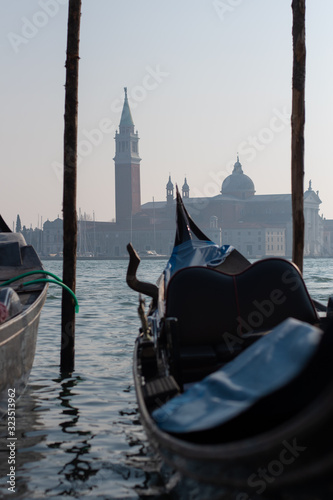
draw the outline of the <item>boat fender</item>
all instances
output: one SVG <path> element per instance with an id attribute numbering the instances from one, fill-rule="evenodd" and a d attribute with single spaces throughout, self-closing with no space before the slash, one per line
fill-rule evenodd
<path id="1" fill-rule="evenodd" d="M 0 289 L 0 324 L 3 323 L 14 316 L 18 314 L 22 311 L 22 305 L 18 295 L 12 288 L 8 287 L 3 287 L 5 288 Z"/>

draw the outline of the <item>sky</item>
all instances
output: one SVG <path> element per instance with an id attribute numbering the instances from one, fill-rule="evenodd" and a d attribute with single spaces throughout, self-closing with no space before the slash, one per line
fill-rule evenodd
<path id="1" fill-rule="evenodd" d="M 111 221 L 115 216 L 114 172 L 115 132 L 119 124 L 124 94 L 123 87 L 127 87 L 133 119 L 140 138 L 139 151 L 141 158 L 141 202 L 165 200 L 168 177 L 181 186 L 186 175 L 191 196 L 213 196 L 219 193 L 223 179 L 231 173 L 238 154 L 244 173 L 252 178 L 257 194 L 291 193 L 291 135 L 290 125 L 292 82 L 292 19 L 291 0 L 82 0 L 79 82 L 78 176 L 78 213 L 89 215 L 99 221 Z M 2 0 L 0 5 L 1 97 L 1 155 L 0 212 L 11 227 L 19 213 L 23 225 L 33 228 L 62 215 L 62 174 L 66 48 L 68 0 Z M 333 65 L 331 59 L 333 44 L 333 2 L 329 0 L 308 0 L 306 15 L 307 65 L 306 76 L 305 190 L 311 180 L 322 201 L 320 212 L 327 218 L 333 218 L 332 173 L 333 105 Z"/>

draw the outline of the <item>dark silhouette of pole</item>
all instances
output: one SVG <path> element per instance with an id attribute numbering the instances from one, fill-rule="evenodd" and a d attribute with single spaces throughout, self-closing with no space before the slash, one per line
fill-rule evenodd
<path id="1" fill-rule="evenodd" d="M 69 0 L 67 43 L 66 76 L 64 131 L 64 156 L 63 211 L 63 282 L 75 292 L 76 284 L 76 266 L 77 232 L 76 193 L 77 175 L 77 128 L 78 106 L 78 80 L 79 58 L 79 43 L 81 8 L 81 0 Z M 62 317 L 61 372 L 72 372 L 74 368 L 75 336 L 75 309 L 73 300 L 69 293 L 63 290 L 62 301 Z"/>
<path id="2" fill-rule="evenodd" d="M 293 20 L 293 27 L 292 31 L 293 39 L 293 69 L 292 92 L 292 115 L 291 119 L 292 135 L 292 202 L 293 224 L 293 261 L 303 272 L 304 234 L 304 135 L 305 113 L 305 83 L 306 61 L 305 28 L 305 0 L 293 0 L 292 4 Z"/>

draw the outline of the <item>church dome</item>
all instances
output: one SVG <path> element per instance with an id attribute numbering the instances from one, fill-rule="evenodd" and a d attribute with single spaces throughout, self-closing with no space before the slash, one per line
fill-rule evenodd
<path id="1" fill-rule="evenodd" d="M 247 198 L 254 195 L 255 189 L 253 181 L 246 175 L 243 172 L 241 163 L 239 162 L 239 158 L 237 155 L 237 160 L 234 166 L 233 172 L 223 181 L 222 186 L 221 193 L 225 195 L 231 195 L 241 199 Z"/>

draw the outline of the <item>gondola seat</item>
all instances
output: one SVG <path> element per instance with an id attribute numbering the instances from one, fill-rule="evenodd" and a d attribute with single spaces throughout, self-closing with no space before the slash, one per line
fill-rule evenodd
<path id="1" fill-rule="evenodd" d="M 173 341 L 174 357 L 178 359 L 182 370 L 187 367 L 196 367 L 196 372 L 200 371 L 200 365 L 211 366 L 211 371 L 216 370 L 215 364 L 230 360 L 263 332 L 267 332 L 289 317 L 313 324 L 319 321 L 316 311 L 297 267 L 287 260 L 276 258 L 272 258 L 256 262 L 239 274 L 233 275 L 223 273 L 211 268 L 201 267 L 192 267 L 179 270 L 171 279 L 167 287 L 166 318 L 175 318 L 177 325 L 173 327 Z"/>

